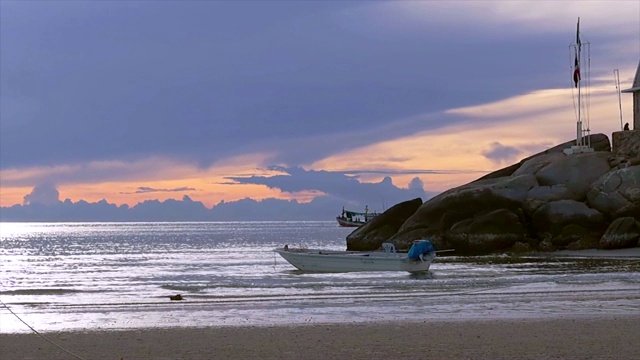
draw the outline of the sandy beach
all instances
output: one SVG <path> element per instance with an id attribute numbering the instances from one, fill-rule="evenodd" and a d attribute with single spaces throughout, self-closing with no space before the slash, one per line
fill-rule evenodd
<path id="1" fill-rule="evenodd" d="M 478 321 L 474 320 L 443 322 L 346 324 L 261 327 L 231 327 L 148 329 L 131 331 L 56 332 L 44 334 L 47 338 L 83 359 L 103 360 L 226 359 L 582 359 L 640 359 L 640 342 L 638 338 L 640 320 L 639 316 L 612 317 Z M 35 334 L 1 334 L 0 357 L 4 360 L 34 359 L 47 360 L 76 358 Z"/>

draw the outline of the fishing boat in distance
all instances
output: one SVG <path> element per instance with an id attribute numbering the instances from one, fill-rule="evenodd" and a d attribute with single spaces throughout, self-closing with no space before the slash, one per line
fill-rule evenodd
<path id="1" fill-rule="evenodd" d="M 379 271 L 406 271 L 410 273 L 418 273 L 427 272 L 431 264 L 436 259 L 436 251 L 429 240 L 416 240 L 407 253 L 396 252 L 395 246 L 390 243 L 382 243 L 382 251 L 340 251 L 315 249 L 293 248 L 286 247 L 273 249 L 298 270 L 308 272 L 328 272 L 333 273 Z"/>
<path id="2" fill-rule="evenodd" d="M 336 217 L 338 224 L 343 227 L 358 227 L 365 224 L 376 216 L 380 215 L 380 213 L 374 212 L 369 212 L 368 208 L 369 207 L 365 206 L 365 212 L 357 212 L 345 210 L 343 206 L 342 212 L 340 216 Z"/>

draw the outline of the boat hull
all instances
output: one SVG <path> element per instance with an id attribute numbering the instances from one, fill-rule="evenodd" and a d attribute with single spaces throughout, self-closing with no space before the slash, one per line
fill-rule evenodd
<path id="1" fill-rule="evenodd" d="M 412 273 L 428 272 L 431 263 L 435 257 L 435 253 L 427 254 L 423 260 L 411 260 L 403 253 L 369 252 L 358 252 L 332 251 L 312 249 L 275 249 L 275 251 L 292 265 L 301 271 L 310 272 L 331 272 L 335 273 L 348 272 L 389 271 L 404 271 Z"/>
<path id="2" fill-rule="evenodd" d="M 359 221 L 350 220 L 340 217 L 336 217 L 336 219 L 338 223 L 341 227 L 358 227 L 365 224 L 365 222 Z"/>

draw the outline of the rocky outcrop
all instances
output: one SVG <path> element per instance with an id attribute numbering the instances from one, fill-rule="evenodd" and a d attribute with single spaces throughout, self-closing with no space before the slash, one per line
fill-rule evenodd
<path id="1" fill-rule="evenodd" d="M 613 143 L 613 152 L 618 156 L 630 158 L 635 158 L 640 157 L 640 136 L 637 136 L 637 133 L 640 132 L 640 128 L 632 131 L 621 131 L 612 133 Z"/>
<path id="2" fill-rule="evenodd" d="M 640 221 L 640 165 L 635 166 L 626 167 L 605 173 L 597 180 L 593 183 L 591 188 L 587 194 L 587 203 L 590 207 L 599 211 L 609 218 L 613 219 L 625 216 L 634 216 L 636 221 Z"/>
<path id="3" fill-rule="evenodd" d="M 491 178 L 509 176 L 519 169 L 520 169 L 523 164 L 529 160 L 542 157 L 545 155 L 551 155 L 555 154 L 560 155 L 564 155 L 563 150 L 569 148 L 573 145 L 575 145 L 575 139 L 558 145 L 542 152 L 530 156 L 522 160 L 518 163 L 499 170 L 497 170 L 482 177 L 475 181 Z M 610 152 L 611 150 L 609 139 L 605 134 L 594 134 L 589 138 L 593 149 L 597 152 Z"/>
<path id="4" fill-rule="evenodd" d="M 538 184 L 532 175 L 497 178 L 473 182 L 464 186 L 450 190 L 435 197 L 424 204 L 403 224 L 398 231 L 390 240 L 399 248 L 408 248 L 413 240 L 426 237 L 432 238 L 435 245 L 441 248 L 455 246 L 463 251 L 467 248 L 472 252 L 479 250 L 485 241 L 489 242 L 497 246 L 501 245 L 508 246 L 527 233 L 524 219 L 520 204 L 530 189 Z M 509 227 L 489 226 L 489 220 L 510 212 L 512 220 Z"/>
<path id="5" fill-rule="evenodd" d="M 576 241 L 582 240 L 585 245 L 592 245 L 599 240 L 600 236 L 607 227 L 605 220 L 602 214 L 596 210 L 590 208 L 584 203 L 573 200 L 560 200 L 547 203 L 536 210 L 532 217 L 532 225 L 535 230 L 537 238 L 547 240 L 555 247 L 562 248 Z"/>
<path id="6" fill-rule="evenodd" d="M 371 250 L 380 248 L 381 244 L 385 242 L 397 232 L 400 227 L 423 203 L 422 199 L 418 198 L 412 200 L 399 203 L 355 230 L 347 237 L 347 250 L 354 251 Z"/>
<path id="7" fill-rule="evenodd" d="M 640 223 L 631 217 L 620 217 L 622 218 L 615 219 L 608 228 L 602 237 L 599 242 L 600 247 L 604 249 L 613 249 L 640 246 Z"/>
<path id="8" fill-rule="evenodd" d="M 538 182 L 542 186 L 548 186 L 561 185 L 568 189 L 570 197 L 576 200 L 584 200 L 589 189 L 592 183 L 610 170 L 608 159 L 610 155 L 604 152 L 589 153 L 579 154 L 557 158 L 538 170 L 534 174 Z"/>
<path id="9" fill-rule="evenodd" d="M 574 143 L 567 142 L 522 160 L 517 164 L 501 169 L 470 183 L 447 191 L 425 202 L 408 215 L 410 208 L 405 206 L 402 221 L 395 215 L 387 226 L 385 214 L 376 218 L 380 223 L 370 223 L 358 229 L 348 237 L 348 248 L 366 250 L 377 248 L 384 241 L 393 242 L 398 249 L 408 248 L 415 239 L 430 238 L 437 248 L 455 248 L 458 254 L 481 254 L 499 251 L 549 250 L 595 248 L 618 248 L 638 245 L 636 230 L 631 224 L 640 220 L 640 166 L 629 165 L 628 154 L 612 154 L 608 139 L 603 133 L 591 136 L 591 142 L 596 152 L 566 155 L 561 151 Z M 640 132 L 635 136 L 627 136 L 628 141 L 640 141 Z M 632 219 L 612 228 L 621 218 Z M 623 144 L 617 144 L 623 149 L 631 150 Z"/>
<path id="10" fill-rule="evenodd" d="M 506 249 L 511 247 L 528 236 L 526 227 L 522 220 L 522 215 L 506 209 L 498 209 L 487 213 L 483 214 L 455 223 L 446 234 L 446 241 L 454 248 L 463 253 L 483 253 L 485 248 L 500 249 Z"/>

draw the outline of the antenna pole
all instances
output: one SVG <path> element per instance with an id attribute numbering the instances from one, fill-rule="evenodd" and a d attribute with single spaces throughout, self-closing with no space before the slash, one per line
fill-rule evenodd
<path id="1" fill-rule="evenodd" d="M 620 124 L 621 128 L 619 129 L 623 130 L 623 119 L 621 103 L 621 93 L 619 75 L 619 71 L 618 69 L 614 69 L 613 71 L 619 100 L 619 106 Z"/>

